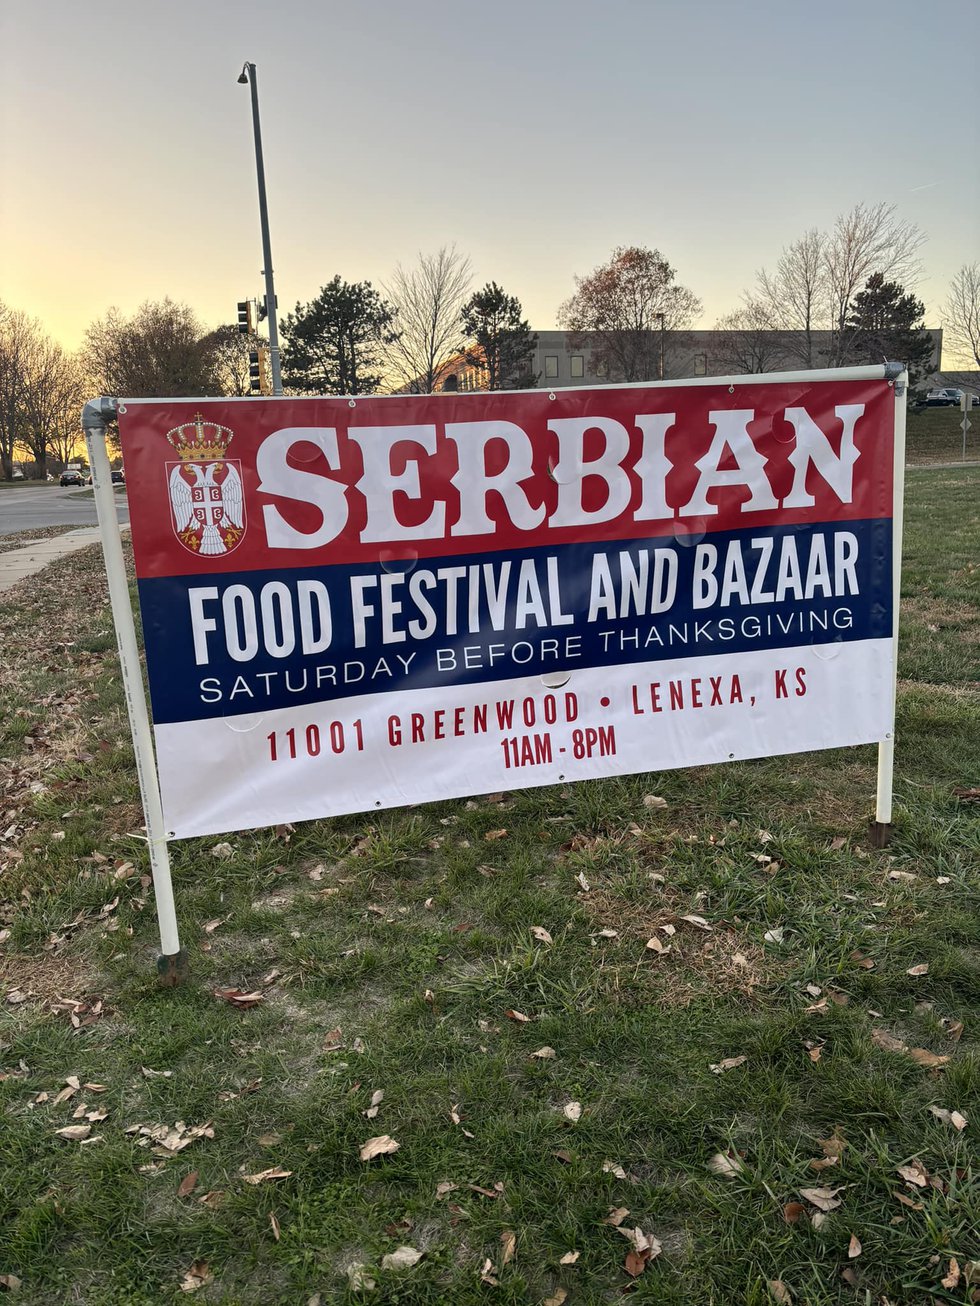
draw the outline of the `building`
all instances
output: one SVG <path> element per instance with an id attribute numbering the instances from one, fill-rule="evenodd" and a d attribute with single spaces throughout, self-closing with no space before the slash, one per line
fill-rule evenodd
<path id="1" fill-rule="evenodd" d="M 780 371 L 795 371 L 824 366 L 831 343 L 830 331 L 811 332 L 809 346 L 802 332 L 694 330 L 644 333 L 650 338 L 642 343 L 646 361 L 642 380 L 675 379 L 708 376 L 742 375 Z M 565 388 L 615 383 L 623 376 L 609 375 L 593 359 L 592 333 L 576 334 L 558 330 L 540 331 L 530 364 L 536 388 Z M 443 365 L 436 389 L 467 391 L 485 388 L 481 371 L 462 353 Z M 941 369 L 942 328 L 927 328 L 933 340 L 932 373 Z"/>

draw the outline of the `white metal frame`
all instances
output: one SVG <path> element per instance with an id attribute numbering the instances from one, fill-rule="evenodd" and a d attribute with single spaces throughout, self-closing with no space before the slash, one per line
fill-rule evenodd
<path id="1" fill-rule="evenodd" d="M 83 421 L 112 610 L 148 839 L 149 856 L 161 941 L 162 971 L 177 967 L 180 946 L 164 817 L 145 687 L 137 644 L 134 618 L 120 537 L 105 436 L 106 404 L 113 412 L 115 400 L 101 400 L 85 406 Z"/>
<path id="2" fill-rule="evenodd" d="M 164 818 L 143 674 L 138 651 L 133 613 L 117 521 L 105 436 L 105 420 L 120 407 L 115 399 L 101 399 L 86 405 L 83 416 L 118 647 L 148 837 L 149 854 L 161 938 L 162 970 L 177 966 L 180 947 Z M 870 367 L 762 374 L 757 376 L 695 378 L 647 383 L 631 388 L 668 389 L 684 386 L 737 386 L 785 383 L 813 383 L 832 380 L 888 380 L 895 389 L 892 549 L 893 553 L 893 670 L 891 729 L 879 743 L 875 821 L 876 843 L 886 843 L 892 819 L 898 645 L 904 503 L 906 416 L 908 380 L 906 369 L 895 363 Z M 481 399 L 478 392 L 453 393 L 453 399 Z M 199 396 L 168 400 L 172 402 L 201 402 Z M 609 386 L 568 387 L 568 389 L 603 390 Z M 126 400 L 127 406 L 160 400 Z M 379 396 L 381 402 L 400 396 Z M 239 401 L 254 403 L 252 396 Z"/>

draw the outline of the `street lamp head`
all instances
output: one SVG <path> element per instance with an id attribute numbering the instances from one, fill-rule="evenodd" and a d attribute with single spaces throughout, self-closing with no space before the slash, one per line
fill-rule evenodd
<path id="1" fill-rule="evenodd" d="M 248 84 L 249 79 L 247 71 L 249 67 L 247 61 L 243 66 L 242 71 L 237 80 L 238 84 Z"/>

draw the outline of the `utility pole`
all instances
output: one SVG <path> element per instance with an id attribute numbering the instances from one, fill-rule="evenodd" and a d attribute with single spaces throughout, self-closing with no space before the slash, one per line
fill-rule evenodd
<path id="1" fill-rule="evenodd" d="M 265 301 L 269 327 L 269 349 L 273 394 L 281 397 L 282 390 L 276 304 L 271 249 L 258 101 L 256 64 L 245 62 L 237 83 L 250 85 L 256 161 L 265 282 L 266 290 Z"/>

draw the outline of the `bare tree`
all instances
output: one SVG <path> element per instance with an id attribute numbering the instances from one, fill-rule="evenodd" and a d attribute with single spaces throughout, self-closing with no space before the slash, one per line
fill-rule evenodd
<path id="1" fill-rule="evenodd" d="M 471 276 L 470 261 L 452 246 L 444 246 L 434 255 L 420 255 L 418 265 L 409 272 L 398 266 L 389 284 L 383 286 L 384 294 L 395 310 L 394 327 L 398 334 L 390 346 L 390 366 L 395 383 L 415 393 L 433 392 L 443 365 L 459 348 L 460 316 L 469 291 Z"/>
<path id="2" fill-rule="evenodd" d="M 969 368 L 975 367 L 980 368 L 980 264 L 962 265 L 953 280 L 944 309 L 944 345 L 948 346 L 955 359 Z"/>
<path id="3" fill-rule="evenodd" d="M 777 370 L 784 364 L 787 353 L 785 333 L 774 328 L 766 306 L 758 301 L 747 301 L 742 308 L 720 319 L 710 346 L 712 359 L 720 364 L 730 373 L 739 375 L 760 373 Z"/>
<path id="4" fill-rule="evenodd" d="M 832 333 L 830 366 L 840 366 L 849 360 L 854 335 L 848 328 L 854 297 L 875 273 L 906 286 L 914 283 L 920 271 L 918 252 L 925 238 L 914 224 L 898 221 L 894 206 L 881 202 L 871 207 L 859 203 L 849 213 L 838 216 L 824 248 L 824 263 Z"/>
<path id="5" fill-rule="evenodd" d="M 212 350 L 192 309 L 166 298 L 159 302 L 145 302 L 131 319 L 125 318 L 114 308 L 88 328 L 83 347 L 84 360 L 97 390 L 104 394 L 123 397 L 190 396 L 220 393 L 220 385 L 215 373 Z"/>
<path id="6" fill-rule="evenodd" d="M 590 343 L 593 370 L 603 371 L 613 380 L 635 381 L 650 380 L 659 374 L 664 335 L 687 327 L 702 308 L 700 300 L 688 289 L 675 283 L 676 274 L 659 251 L 636 247 L 615 248 L 611 260 L 583 278 L 575 277 L 576 291 L 559 309 L 558 324 L 570 332 L 573 349 Z"/>
<path id="7" fill-rule="evenodd" d="M 85 400 L 91 398 L 94 392 L 77 354 L 66 354 L 59 377 L 56 397 L 51 406 L 51 415 L 48 433 L 48 449 L 52 458 L 62 465 L 71 461 L 83 437 L 81 426 L 81 410 Z"/>
<path id="8" fill-rule="evenodd" d="M 761 314 L 765 314 L 771 329 L 787 332 L 785 353 L 807 369 L 818 365 L 814 334 L 828 318 L 828 291 L 825 261 L 827 237 L 815 229 L 810 229 L 799 239 L 784 249 L 773 273 L 763 269 L 757 274 L 757 290 L 755 296 L 746 296 L 746 305 L 757 322 Z"/>
<path id="9" fill-rule="evenodd" d="M 261 342 L 257 334 L 240 332 L 236 323 L 217 327 L 202 339 L 201 345 L 210 357 L 211 369 L 221 394 L 238 397 L 251 395 L 250 351 L 257 349 Z"/>
<path id="10" fill-rule="evenodd" d="M 15 447 L 21 442 L 25 431 L 25 396 L 29 381 L 29 360 L 42 334 L 40 324 L 22 311 L 11 309 L 0 302 L 0 475 L 7 480 L 12 478 Z"/>
<path id="11" fill-rule="evenodd" d="M 77 371 L 70 357 L 59 344 L 39 330 L 30 337 L 24 356 L 25 382 L 21 397 L 22 418 L 19 443 L 43 476 L 46 472 L 47 460 L 55 430 L 63 426 L 68 415 L 65 411 L 67 405 L 74 405 L 72 417 L 76 436 L 80 427 L 80 410 L 82 401 L 73 383 L 77 378 Z"/>

